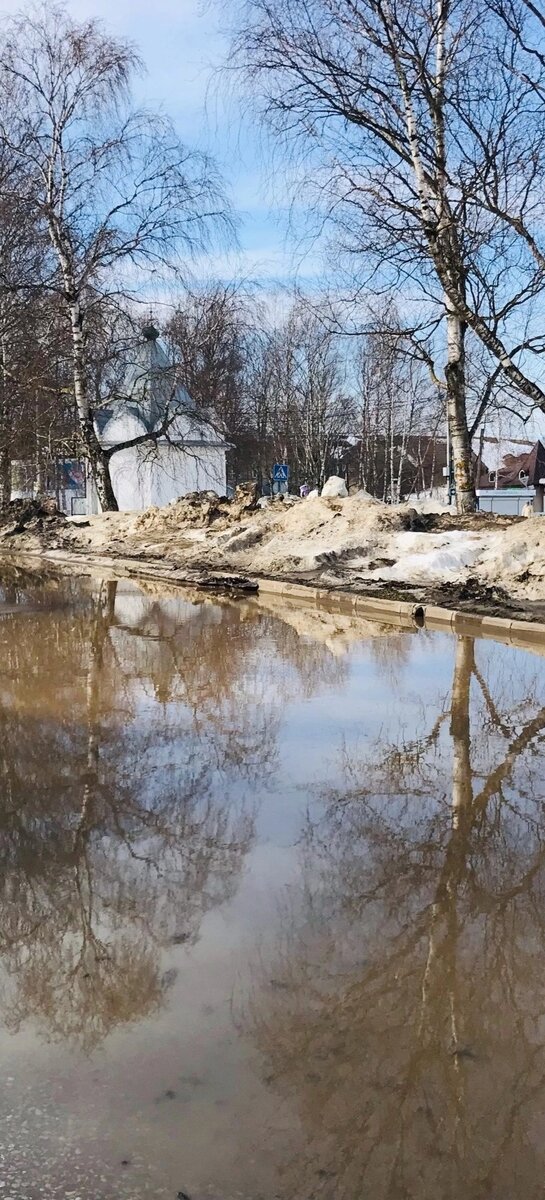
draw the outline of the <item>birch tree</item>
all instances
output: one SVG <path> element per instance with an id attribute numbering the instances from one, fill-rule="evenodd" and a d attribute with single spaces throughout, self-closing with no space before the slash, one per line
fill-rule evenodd
<path id="1" fill-rule="evenodd" d="M 544 349 L 540 328 L 526 321 L 544 289 L 544 260 L 537 251 L 540 203 L 535 190 L 543 175 L 545 122 L 540 112 L 542 59 L 526 41 L 524 18 L 533 6 L 505 0 L 427 0 L 416 6 L 409 0 L 308 0 L 296 6 L 288 0 L 246 0 L 235 39 L 235 53 L 253 94 L 261 97 L 266 116 L 284 140 L 301 148 L 300 168 L 311 187 L 319 214 L 333 224 L 337 249 L 346 252 L 357 289 L 400 284 L 441 306 L 446 326 L 445 383 L 458 506 L 462 511 L 474 507 L 474 494 L 466 404 L 465 334 L 471 328 L 506 378 L 544 409 L 545 394 L 527 357 Z"/>
<path id="2" fill-rule="evenodd" d="M 10 155 L 0 145 L 0 507 L 9 502 L 11 494 L 11 478 L 14 447 L 17 438 L 23 390 L 22 383 L 36 343 L 43 297 L 41 283 L 47 250 L 29 192 L 29 178 L 27 173 L 22 173 Z"/>
<path id="3" fill-rule="evenodd" d="M 0 47 L 1 142 L 32 181 L 32 198 L 50 242 L 56 268 L 47 283 L 57 291 L 71 335 L 73 384 L 82 448 L 88 458 L 103 509 L 117 508 L 109 472 L 110 453 L 103 449 L 97 435 L 88 378 L 89 324 L 93 307 L 105 297 L 128 296 L 135 276 L 141 286 L 164 268 L 202 249 L 220 224 L 226 230 L 229 217 L 215 170 L 205 156 L 182 145 L 167 118 L 133 108 L 131 101 L 131 83 L 143 65 L 131 43 L 107 35 L 96 20 L 75 22 L 65 8 L 42 6 L 7 22 Z"/>
<path id="4" fill-rule="evenodd" d="M 427 481 L 433 489 L 434 471 L 434 452 L 439 428 L 444 424 L 444 407 L 443 398 L 431 381 L 426 363 L 415 352 L 394 307 L 390 304 L 374 315 L 373 330 L 360 338 L 357 353 L 357 397 L 358 475 L 360 486 L 383 500 L 398 504 L 406 492 L 425 490 Z"/>

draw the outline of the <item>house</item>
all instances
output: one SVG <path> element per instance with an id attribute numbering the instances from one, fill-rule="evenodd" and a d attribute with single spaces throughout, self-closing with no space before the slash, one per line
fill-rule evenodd
<path id="1" fill-rule="evenodd" d="M 229 446 L 212 415 L 199 411 L 183 386 L 177 381 L 176 373 L 161 344 L 158 331 L 151 323 L 142 330 L 142 339 L 132 353 L 122 381 L 111 402 L 97 415 L 96 426 L 102 446 L 109 448 L 147 434 L 156 434 L 155 439 L 114 452 L 110 460 L 112 484 L 120 510 L 140 510 L 153 505 L 162 506 L 186 493 L 199 490 L 213 490 L 220 494 L 226 493 L 226 454 Z M 88 477 L 85 498 L 81 497 L 76 511 L 91 513 L 99 511 L 100 507 L 92 480 Z"/>
<path id="2" fill-rule="evenodd" d="M 408 436 L 395 435 L 392 443 L 381 433 L 363 438 L 353 436 L 347 437 L 328 466 L 334 473 L 344 476 L 349 486 L 360 485 L 380 500 L 389 496 L 393 466 L 394 480 L 399 480 L 401 498 L 416 497 L 423 495 L 446 498 L 447 441 L 435 432 L 425 430 Z"/>
<path id="3" fill-rule="evenodd" d="M 507 439 L 484 437 L 479 448 L 479 468 L 476 479 L 476 491 L 480 510 L 506 515 L 520 515 L 525 505 L 531 504 L 535 512 L 544 512 L 545 471 L 545 446 L 540 440 L 533 442 L 516 439 Z M 484 466 L 484 457 L 488 466 Z"/>

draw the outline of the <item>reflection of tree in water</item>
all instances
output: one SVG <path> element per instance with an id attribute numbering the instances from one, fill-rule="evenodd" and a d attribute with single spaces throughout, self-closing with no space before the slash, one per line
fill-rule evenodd
<path id="1" fill-rule="evenodd" d="M 399 686 L 399 674 L 401 670 L 409 665 L 411 655 L 413 647 L 412 638 L 408 636 L 406 630 L 398 631 L 393 628 L 388 637 L 370 639 L 369 648 L 371 657 L 380 669 L 382 678 L 394 687 Z"/>
<path id="2" fill-rule="evenodd" d="M 308 822 L 304 849 L 305 883 L 301 909 L 285 913 L 277 960 L 255 993 L 252 1024 L 271 1082 L 297 1097 L 305 1146 L 286 1171 L 286 1193 L 303 1197 L 431 1197 L 538 1197 L 543 1191 L 542 1115 L 545 1104 L 545 972 L 545 822 L 543 813 L 545 708 L 533 699 L 534 687 L 525 672 L 480 673 L 472 639 L 457 639 L 452 696 L 428 731 L 416 740 L 376 744 L 363 762 L 345 761 L 346 787 L 328 796 L 322 817 Z"/>
<path id="3" fill-rule="evenodd" d="M 236 608 L 184 606 L 182 602 L 133 610 L 131 624 L 123 623 L 123 597 L 114 583 L 83 587 L 79 581 L 50 579 L 40 586 L 18 569 L 3 588 L 4 613 L 0 626 L 0 955 L 5 974 L 2 998 L 4 1018 L 14 1030 L 32 1016 L 52 1037 L 68 1037 L 92 1049 L 118 1024 L 142 1017 L 160 1005 L 172 975 L 161 975 L 160 957 L 163 946 L 195 942 L 204 913 L 232 896 L 253 837 L 253 801 L 247 789 L 274 764 L 283 678 L 282 643 L 276 634 L 276 688 L 262 704 L 254 686 L 262 682 L 260 655 L 268 655 L 276 633 L 271 629 L 267 649 L 256 636 L 256 621 L 242 621 Z"/>
<path id="4" fill-rule="evenodd" d="M 131 690 L 116 688 L 108 658 L 109 634 L 114 613 L 115 585 L 102 585 L 96 598 L 89 597 L 75 613 L 49 612 L 37 625 L 32 614 L 3 626 L 2 721 L 2 795 L 0 811 L 1 905 L 0 948 L 7 977 L 4 998 L 4 1017 L 14 1029 L 32 1014 L 52 1035 L 74 1037 L 90 1048 L 120 1022 L 144 1015 L 159 1004 L 168 980 L 161 979 L 159 950 L 170 941 L 195 941 L 204 912 L 231 895 L 252 837 L 252 819 L 242 806 L 214 797 L 206 764 L 193 746 L 174 755 L 172 762 L 163 762 L 161 732 L 157 723 L 140 724 L 131 710 Z M 117 703 L 121 703 L 125 728 L 119 729 Z"/>
<path id="5" fill-rule="evenodd" d="M 132 660 L 127 638 L 136 639 L 135 662 L 138 675 L 146 644 L 160 641 L 160 650 L 154 654 L 154 669 L 151 681 L 155 698 L 165 705 L 168 720 L 168 706 L 183 704 L 191 715 L 191 726 L 200 740 L 208 742 L 211 762 L 218 769 L 235 768 L 248 779 L 261 780 L 275 768 L 277 739 L 284 701 L 309 696 L 318 690 L 342 685 L 348 669 L 346 661 L 336 659 L 324 646 L 301 640 L 293 629 L 250 604 L 223 603 L 216 599 L 213 605 L 189 605 L 182 625 L 179 616 L 179 600 L 173 601 L 171 609 L 164 601 L 142 603 L 140 617 L 137 612 L 130 627 L 124 624 L 123 658 L 126 664 Z"/>

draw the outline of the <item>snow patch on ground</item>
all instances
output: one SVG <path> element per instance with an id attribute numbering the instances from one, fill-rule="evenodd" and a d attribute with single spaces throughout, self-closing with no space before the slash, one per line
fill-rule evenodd
<path id="1" fill-rule="evenodd" d="M 483 552 L 483 539 L 481 534 L 462 531 L 451 531 L 447 534 L 427 534 L 406 532 L 393 535 L 388 546 L 388 557 L 397 559 L 392 566 L 378 568 L 369 572 L 370 579 L 412 583 L 443 582 L 456 582 L 461 580 Z"/>

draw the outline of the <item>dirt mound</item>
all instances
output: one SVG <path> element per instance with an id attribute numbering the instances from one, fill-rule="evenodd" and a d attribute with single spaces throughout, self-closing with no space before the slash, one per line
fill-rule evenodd
<path id="1" fill-rule="evenodd" d="M 50 527 L 62 525 L 67 521 L 65 515 L 58 509 L 55 501 L 51 499 L 38 499 L 24 499 L 12 501 L 0 511 L 0 536 L 7 537 L 22 533 L 28 529 L 41 530 L 46 526 Z"/>
<path id="2" fill-rule="evenodd" d="M 54 498 L 29 498 L 25 499 L 14 499 L 0 509 L 0 524 L 12 523 L 15 519 L 30 519 L 34 516 L 62 516 Z"/>
<path id="3" fill-rule="evenodd" d="M 195 492 L 187 494 L 164 507 L 148 509 L 139 516 L 135 523 L 135 530 L 154 532 L 159 534 L 170 532 L 185 528 L 206 528 L 218 522 L 224 522 L 222 527 L 240 520 L 245 515 L 257 510 L 258 489 L 254 483 L 246 483 L 238 486 L 232 499 L 222 496 L 213 491 Z"/>

